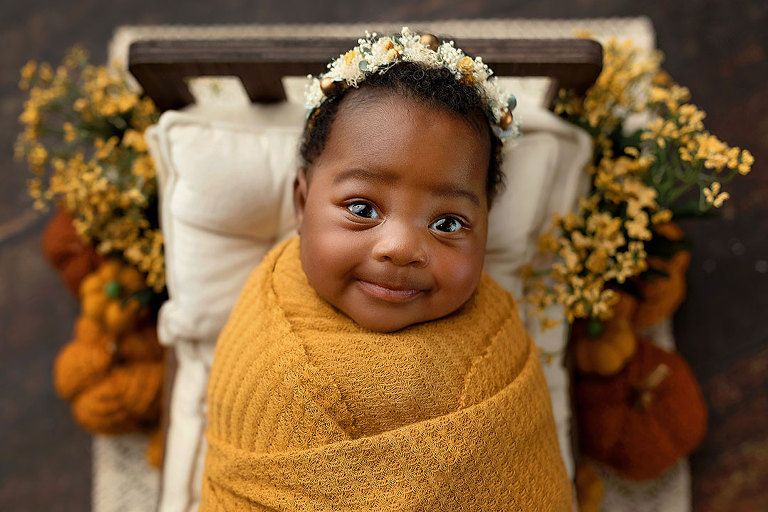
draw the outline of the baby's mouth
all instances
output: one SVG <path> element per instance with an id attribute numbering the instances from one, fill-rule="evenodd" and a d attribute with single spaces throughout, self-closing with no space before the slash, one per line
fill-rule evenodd
<path id="1" fill-rule="evenodd" d="M 364 292 L 374 297 L 388 302 L 405 303 L 414 300 L 428 291 L 418 287 L 407 284 L 402 285 L 389 283 L 380 283 L 369 281 L 362 279 L 358 279 L 358 283 Z"/>

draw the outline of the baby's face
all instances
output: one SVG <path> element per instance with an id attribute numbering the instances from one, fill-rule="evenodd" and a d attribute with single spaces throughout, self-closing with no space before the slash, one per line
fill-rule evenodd
<path id="1" fill-rule="evenodd" d="M 356 98 L 346 98 L 334 122 L 324 151 L 308 171 L 300 170 L 296 181 L 295 198 L 301 245 L 301 261 L 309 281 L 320 296 L 364 327 L 375 331 L 390 332 L 418 323 L 440 318 L 455 311 L 470 298 L 480 279 L 487 233 L 488 208 L 485 185 L 489 160 L 489 143 L 466 120 L 442 110 L 386 94 L 362 105 L 347 105 Z"/>

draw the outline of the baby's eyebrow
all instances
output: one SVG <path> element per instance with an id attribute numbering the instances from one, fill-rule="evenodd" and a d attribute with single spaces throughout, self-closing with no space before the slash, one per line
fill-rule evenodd
<path id="1" fill-rule="evenodd" d="M 394 174 L 381 171 L 374 172 L 358 168 L 354 168 L 342 172 L 336 175 L 333 180 L 333 184 L 336 185 L 344 181 L 352 179 L 375 181 L 386 183 L 395 183 L 399 178 Z"/>
<path id="2" fill-rule="evenodd" d="M 333 178 L 333 184 L 337 185 L 342 182 L 356 179 L 366 181 L 374 181 L 386 184 L 391 184 L 397 182 L 399 178 L 396 174 L 385 172 L 387 171 L 370 171 L 358 168 L 354 168 L 341 172 Z M 470 191 L 451 184 L 442 184 L 430 188 L 435 195 L 452 198 L 455 197 L 463 197 L 468 199 L 479 208 L 480 204 L 480 200 L 476 194 Z"/>
<path id="3" fill-rule="evenodd" d="M 468 199 L 477 206 L 480 207 L 480 201 L 477 195 L 471 191 L 452 186 L 453 185 L 443 185 L 432 188 L 432 190 L 436 195 L 446 197 L 464 197 Z"/>

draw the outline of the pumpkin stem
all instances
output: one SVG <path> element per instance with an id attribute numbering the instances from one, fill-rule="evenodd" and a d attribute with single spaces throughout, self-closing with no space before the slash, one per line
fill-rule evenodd
<path id="1" fill-rule="evenodd" d="M 603 333 L 605 326 L 600 320 L 594 318 L 590 318 L 587 322 L 586 327 L 586 331 L 588 336 L 593 339 L 597 338 Z"/>
<path id="2" fill-rule="evenodd" d="M 116 299 L 120 297 L 122 293 L 122 286 L 120 282 L 116 280 L 111 280 L 105 284 L 104 288 L 104 292 L 108 297 L 112 299 Z"/>
<path id="3" fill-rule="evenodd" d="M 668 377 L 671 371 L 668 365 L 660 363 L 641 382 L 633 386 L 635 393 L 635 406 L 643 412 L 647 411 L 650 407 L 653 401 L 653 393 L 658 386 Z"/>

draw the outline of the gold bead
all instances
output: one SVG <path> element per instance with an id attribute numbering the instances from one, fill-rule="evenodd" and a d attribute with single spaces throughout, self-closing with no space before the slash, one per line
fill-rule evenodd
<path id="1" fill-rule="evenodd" d="M 329 96 L 336 94 L 340 90 L 341 86 L 341 81 L 336 81 L 330 77 L 321 78 L 320 87 L 324 95 Z"/>
<path id="2" fill-rule="evenodd" d="M 500 122 L 499 120 L 499 125 L 501 128 L 506 130 L 512 123 L 514 119 L 513 115 L 510 111 L 506 110 L 505 110 L 501 117 Z"/>
<path id="3" fill-rule="evenodd" d="M 383 49 L 385 50 L 389 50 L 394 48 L 394 43 L 390 40 L 385 40 L 382 45 Z"/>
<path id="4" fill-rule="evenodd" d="M 420 38 L 420 43 L 426 46 L 433 51 L 437 51 L 440 44 L 440 42 L 436 36 L 432 34 L 423 34 Z"/>
<path id="5" fill-rule="evenodd" d="M 473 72 L 475 68 L 475 61 L 470 57 L 466 56 L 459 60 L 457 65 L 458 69 L 464 74 L 467 74 Z"/>

